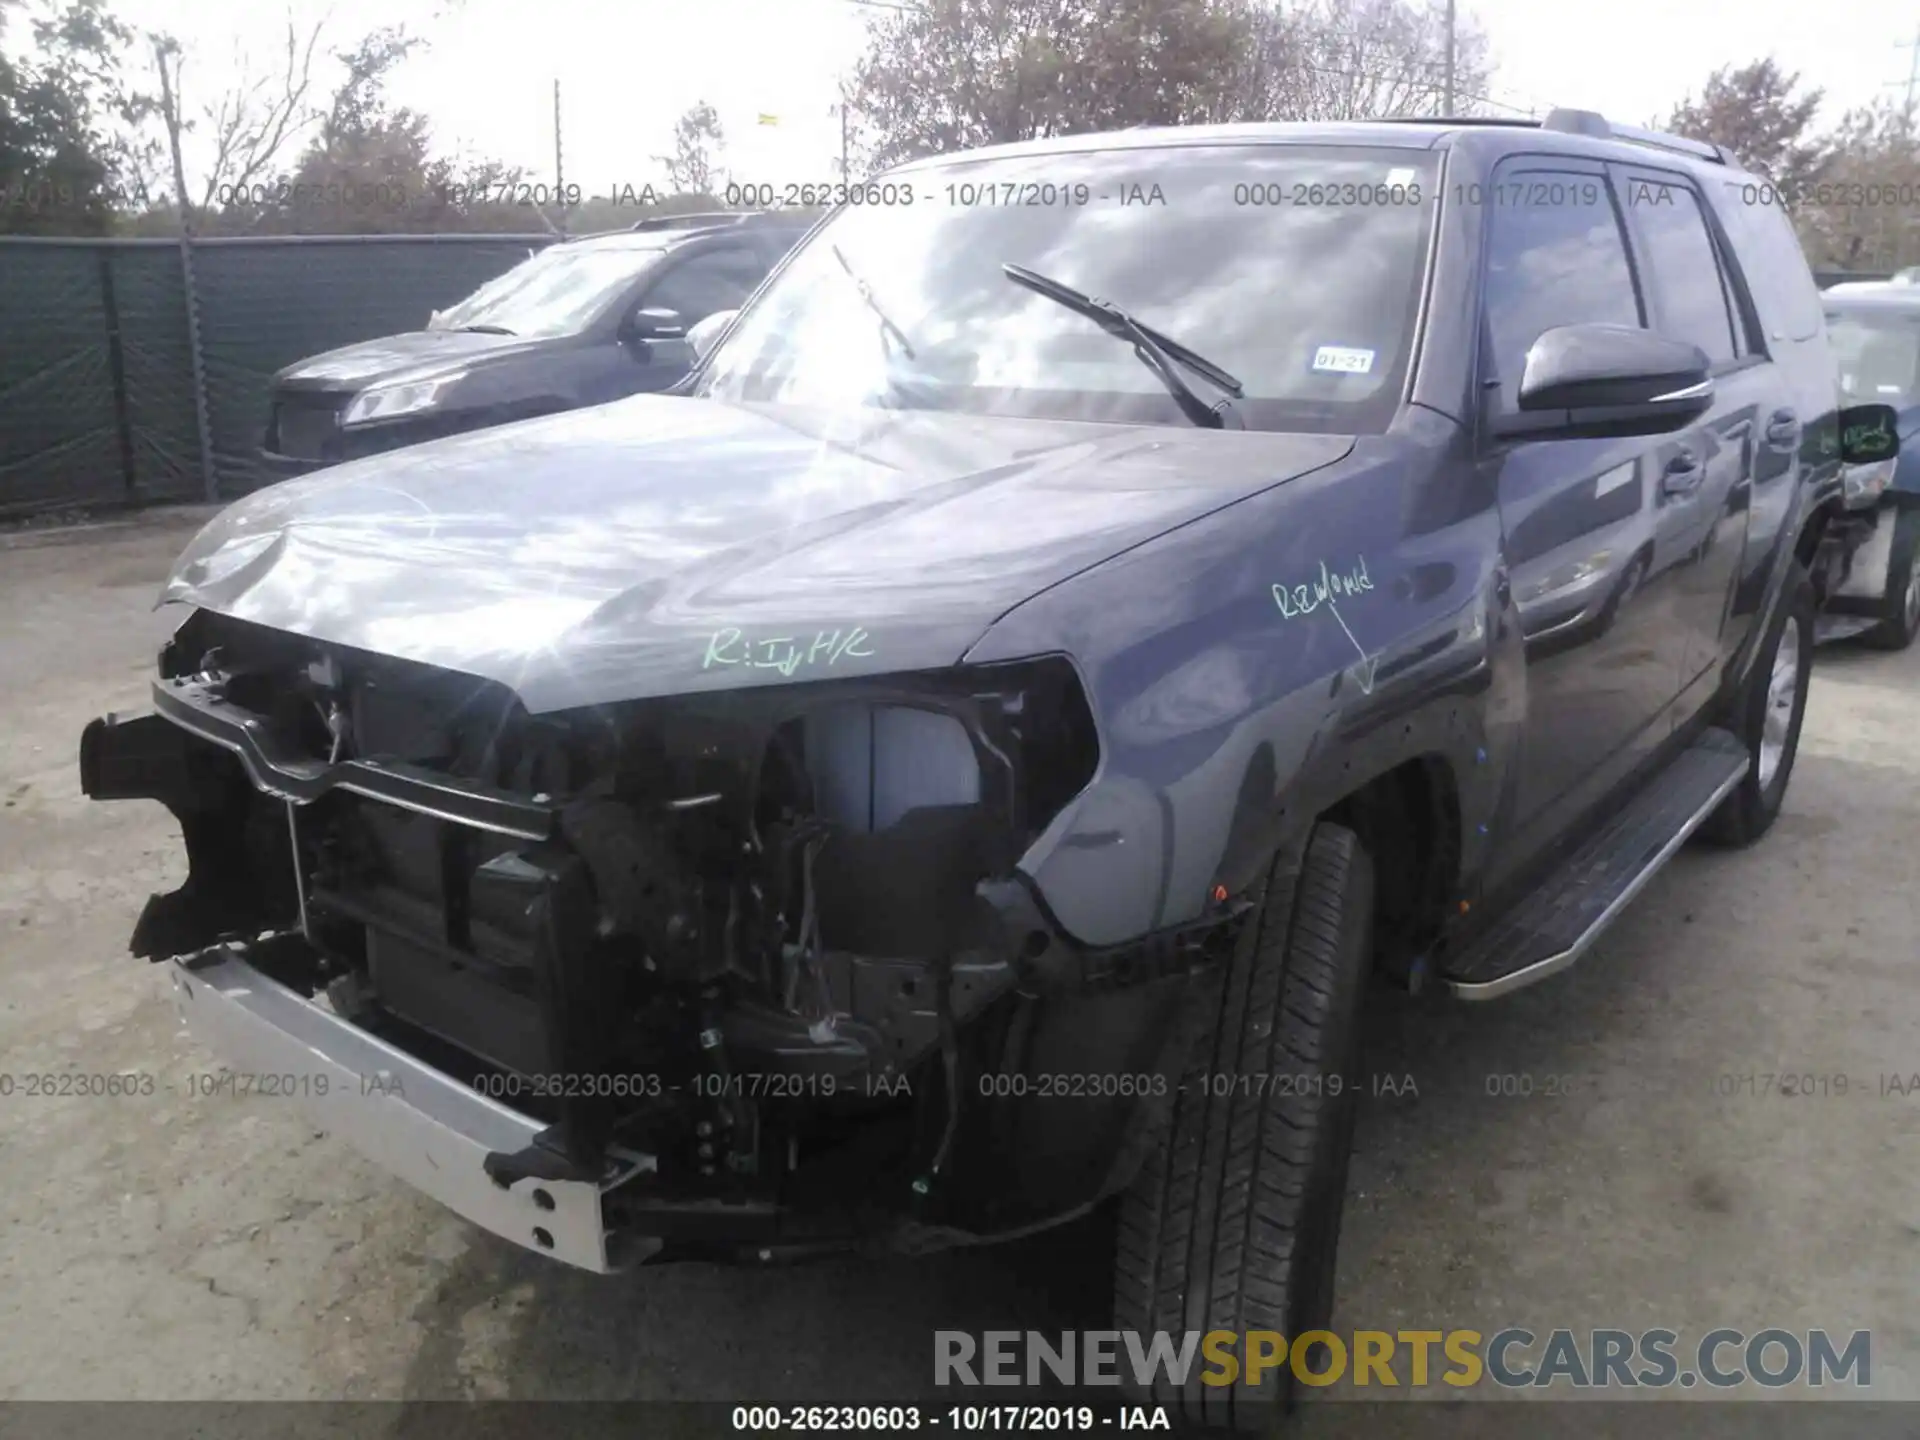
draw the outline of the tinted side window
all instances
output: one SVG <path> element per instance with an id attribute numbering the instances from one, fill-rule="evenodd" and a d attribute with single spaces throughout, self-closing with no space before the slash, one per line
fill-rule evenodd
<path id="1" fill-rule="evenodd" d="M 1576 323 L 1609 323 L 1638 327 L 1643 324 L 1619 217 L 1606 182 L 1595 172 L 1502 172 L 1488 193 L 1490 231 L 1483 302 L 1485 329 L 1506 409 L 1514 409 L 1527 351 L 1545 329 Z"/>
<path id="2" fill-rule="evenodd" d="M 708 251 L 682 260 L 654 285 L 641 303 L 645 306 L 670 308 L 680 312 L 688 326 L 717 311 L 739 307 L 765 273 L 765 267 L 752 250 L 742 247 Z"/>
<path id="3" fill-rule="evenodd" d="M 1737 353 L 1725 285 L 1711 235 L 1694 191 L 1682 181 L 1672 176 L 1630 177 L 1623 186 L 1628 212 L 1641 243 L 1647 279 L 1654 303 L 1655 327 L 1670 338 L 1696 343 L 1716 366 L 1732 362 Z"/>
<path id="4" fill-rule="evenodd" d="M 762 234 L 758 241 L 766 268 L 770 269 L 782 259 L 799 241 L 806 232 L 804 229 L 796 228 L 790 231 L 782 230 Z"/>
<path id="5" fill-rule="evenodd" d="M 1735 255 L 1769 339 L 1808 340 L 1822 328 L 1822 302 L 1804 254 L 1785 211 L 1774 197 L 1773 188 L 1749 177 L 1725 182 L 1716 210 L 1734 245 Z"/>

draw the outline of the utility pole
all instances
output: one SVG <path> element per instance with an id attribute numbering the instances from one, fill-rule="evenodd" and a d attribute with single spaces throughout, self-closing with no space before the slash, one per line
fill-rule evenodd
<path id="1" fill-rule="evenodd" d="M 839 101 L 835 107 L 840 123 L 840 149 L 839 172 L 844 183 L 850 178 L 850 120 L 848 87 L 843 79 L 839 84 Z"/>
<path id="2" fill-rule="evenodd" d="M 170 72 L 168 61 L 179 53 L 159 35 L 150 36 L 161 80 L 163 117 L 167 127 L 180 227 L 178 240 L 193 397 L 205 500 L 212 502 L 219 498 L 217 472 L 214 465 L 206 380 L 193 263 L 192 242 L 194 230 L 179 135 L 183 126 L 180 103 L 173 89 L 174 72 Z"/>
<path id="3" fill-rule="evenodd" d="M 555 183 L 555 204 L 560 213 L 560 233 L 565 236 L 567 216 L 564 195 L 564 179 L 562 133 L 561 82 L 557 76 L 553 83 L 553 116 Z"/>
<path id="4" fill-rule="evenodd" d="M 1920 31 L 1916 31 L 1916 40 L 1894 47 L 1909 49 L 1913 52 L 1905 87 L 1905 95 L 1902 110 L 1903 128 L 1910 132 L 1913 126 L 1917 88 L 1920 88 Z"/>
<path id="5" fill-rule="evenodd" d="M 180 225 L 183 235 L 192 235 L 192 225 L 180 139 L 182 124 L 178 107 L 173 91 L 168 62 L 172 50 L 160 36 L 151 37 L 162 88 L 162 111 L 168 134 L 171 160 Z"/>
<path id="6" fill-rule="evenodd" d="M 1912 51 L 1908 75 L 1903 85 L 1904 95 L 1901 109 L 1900 141 L 1910 151 L 1914 140 L 1915 112 L 1917 93 L 1920 89 L 1920 30 L 1916 31 L 1915 40 L 1895 47 Z M 1907 252 L 1906 236 L 1897 234 L 1888 244 L 1887 230 L 1891 227 L 1912 232 L 1912 217 L 1893 218 L 1883 208 L 1878 215 L 1880 236 L 1875 239 L 1876 250 L 1892 249 L 1896 266 L 1901 254 Z M 1863 236 L 1856 232 L 1853 236 L 1847 264 L 1852 266 L 1863 243 Z M 1883 254 L 1876 258 L 1876 265 L 1887 258 Z M 1890 88 L 1903 82 L 1890 82 Z"/>
<path id="7" fill-rule="evenodd" d="M 1443 94 L 1443 115 L 1449 117 L 1456 115 L 1455 76 L 1456 32 L 1456 0 L 1446 0 L 1445 13 L 1445 40 Z M 1920 57 L 1920 50 L 1915 54 Z"/>

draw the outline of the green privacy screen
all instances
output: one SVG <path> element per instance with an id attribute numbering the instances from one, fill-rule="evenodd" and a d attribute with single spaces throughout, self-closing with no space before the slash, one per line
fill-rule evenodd
<path id="1" fill-rule="evenodd" d="M 107 326 L 96 250 L 11 243 L 0 254 L 0 511 L 51 508 L 123 496 L 127 488 L 118 452 Z"/>
<path id="2" fill-rule="evenodd" d="M 203 457 L 188 306 L 187 268 L 177 241 L 97 241 L 0 238 L 0 516 L 86 506 L 207 498 L 207 462 L 224 499 L 266 483 L 255 454 L 263 433 L 270 377 L 277 369 L 323 350 L 424 325 L 430 310 L 446 307 L 549 240 L 544 236 L 459 235 L 196 240 L 191 249 L 191 290 L 197 309 L 209 455 Z"/>

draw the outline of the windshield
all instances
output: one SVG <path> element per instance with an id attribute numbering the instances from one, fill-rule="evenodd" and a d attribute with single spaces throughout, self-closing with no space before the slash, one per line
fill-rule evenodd
<path id="1" fill-rule="evenodd" d="M 1243 382 L 1235 408 L 1250 428 L 1378 433 L 1396 409 L 1415 331 L 1434 192 L 1432 155 L 1418 150 L 1265 145 L 1129 149 L 952 164 L 869 183 L 873 203 L 846 206 L 809 241 L 750 308 L 697 382 L 697 393 L 737 401 L 896 408 L 1176 425 L 1192 423 L 1154 369 L 1088 316 L 1009 278 L 1009 262 L 1113 305 Z M 1221 397 L 1206 381 L 1181 371 L 1211 405 Z"/>
<path id="2" fill-rule="evenodd" d="M 552 337 L 579 332 L 658 258 L 661 249 L 647 246 L 589 247 L 555 244 L 481 286 L 474 293 L 437 317 L 432 329 L 456 329 L 480 327 L 521 336 Z"/>
<path id="3" fill-rule="evenodd" d="M 1920 377 L 1920 309 L 1910 313 L 1904 309 L 1883 311 L 1837 310 L 1828 312 L 1829 339 L 1840 367 L 1842 396 L 1850 402 L 1891 404 L 1900 409 L 1915 403 L 1916 379 Z"/>

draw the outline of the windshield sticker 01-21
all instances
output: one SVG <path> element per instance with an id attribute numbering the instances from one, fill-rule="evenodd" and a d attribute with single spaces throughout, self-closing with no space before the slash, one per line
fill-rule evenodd
<path id="1" fill-rule="evenodd" d="M 1363 375 L 1369 374 L 1373 367 L 1376 353 L 1373 349 L 1332 345 L 1321 345 L 1314 351 L 1310 367 L 1314 372 Z"/>

